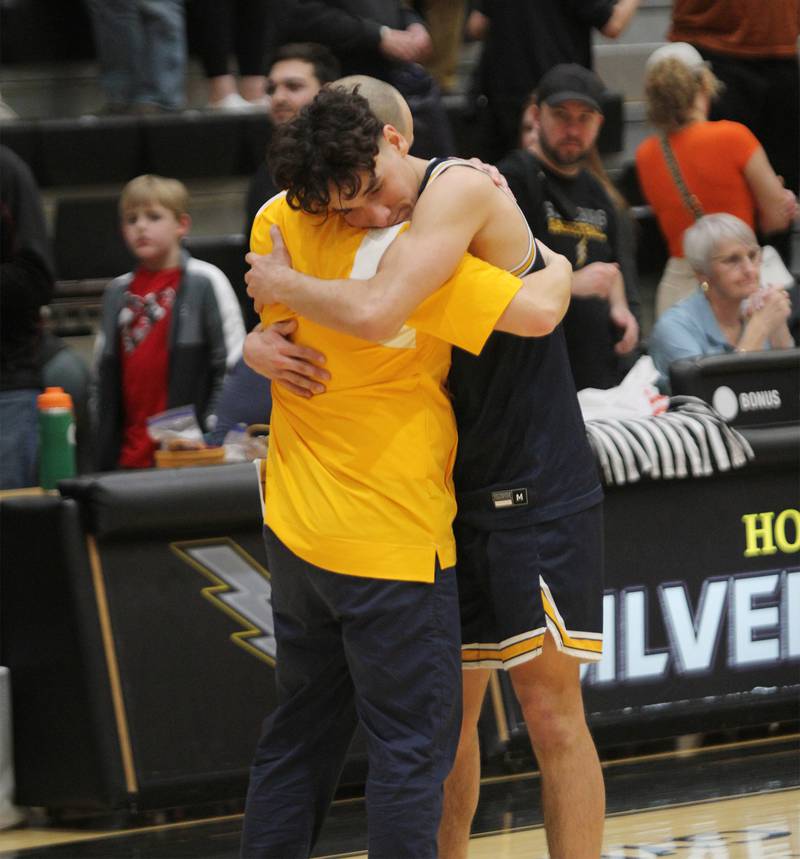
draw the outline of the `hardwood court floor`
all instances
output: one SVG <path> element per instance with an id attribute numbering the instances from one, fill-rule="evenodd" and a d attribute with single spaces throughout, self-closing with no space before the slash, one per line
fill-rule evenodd
<path id="1" fill-rule="evenodd" d="M 646 755 L 603 763 L 609 801 L 602 859 L 654 859 L 661 856 L 682 859 L 800 859 L 800 734 L 773 739 L 751 741 L 694 750 Z M 165 859 L 192 857 L 199 859 L 236 859 L 242 816 L 234 815 L 114 831 L 98 829 L 21 829 L 0 833 L 0 857 L 18 859 L 115 859 L 119 857 Z M 469 859 L 544 859 L 547 855 L 540 813 L 538 773 L 531 769 L 484 778 Z M 365 859 L 365 814 L 362 800 L 345 800 L 335 804 L 314 856 Z"/>
<path id="2" fill-rule="evenodd" d="M 695 803 L 658 810 L 628 813 L 609 818 L 605 825 L 603 859 L 643 859 L 647 857 L 690 857 L 694 859 L 774 859 L 800 856 L 800 790 L 788 790 L 705 803 Z M 547 853 L 544 830 L 541 826 L 472 837 L 468 859 L 546 859 Z M 359 854 L 355 859 L 367 859 L 367 854 Z"/>

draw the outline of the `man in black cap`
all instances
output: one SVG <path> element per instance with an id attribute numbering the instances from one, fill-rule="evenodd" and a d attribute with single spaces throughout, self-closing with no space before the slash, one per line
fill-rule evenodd
<path id="1" fill-rule="evenodd" d="M 586 387 L 609 388 L 619 383 L 629 367 L 639 339 L 637 279 L 630 222 L 622 202 L 606 177 L 594 148 L 603 120 L 604 84 L 594 72 L 576 64 L 559 64 L 545 74 L 524 111 L 522 125 L 522 149 L 513 152 L 498 165 L 512 188 L 534 234 L 569 259 L 574 268 L 572 300 L 564 325 L 571 367 L 578 391 Z"/>

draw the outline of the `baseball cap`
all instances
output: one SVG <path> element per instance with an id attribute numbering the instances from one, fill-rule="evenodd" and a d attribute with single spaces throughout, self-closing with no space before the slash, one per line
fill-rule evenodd
<path id="1" fill-rule="evenodd" d="M 606 90 L 602 81 L 594 72 L 582 66 L 575 64 L 559 64 L 550 69 L 541 79 L 536 89 L 538 103 L 553 106 L 572 100 L 584 102 L 599 112 L 603 112 L 602 104 Z"/>
<path id="2" fill-rule="evenodd" d="M 692 45 L 685 42 L 671 42 L 656 49 L 648 58 L 645 65 L 645 70 L 649 71 L 664 60 L 675 59 L 681 62 L 691 70 L 696 71 L 708 65 L 700 54 Z"/>

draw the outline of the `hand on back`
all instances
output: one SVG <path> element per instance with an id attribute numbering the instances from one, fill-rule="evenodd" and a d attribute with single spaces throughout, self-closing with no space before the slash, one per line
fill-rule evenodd
<path id="1" fill-rule="evenodd" d="M 250 368 L 297 395 L 307 398 L 325 391 L 324 383 L 330 379 L 330 373 L 320 366 L 325 363 L 325 356 L 315 350 L 293 343 L 290 336 L 297 330 L 297 319 L 290 319 L 275 323 L 263 330 L 257 329 L 247 335 L 243 349 L 243 355 L 245 362 Z"/>

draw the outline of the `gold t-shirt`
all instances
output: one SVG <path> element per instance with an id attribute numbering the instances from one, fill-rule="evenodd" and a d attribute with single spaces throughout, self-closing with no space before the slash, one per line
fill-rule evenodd
<path id="1" fill-rule="evenodd" d="M 381 579 L 432 582 L 437 557 L 442 569 L 455 565 L 455 546 L 451 528 L 456 509 L 452 479 L 457 440 L 455 422 L 445 385 L 453 344 L 477 354 L 520 286 L 520 279 L 466 254 L 451 279 L 420 305 L 399 333 L 388 342 L 374 343 L 328 329 L 298 316 L 281 304 L 265 308 L 261 316 L 263 324 L 297 317 L 296 343 L 310 346 L 326 355 L 330 379 L 325 393 L 306 400 L 274 384 L 266 485 L 265 522 L 291 551 L 307 562 L 333 572 Z M 320 278 L 369 278 L 374 274 L 383 253 L 404 225 L 366 232 L 347 226 L 339 216 L 316 217 L 290 209 L 281 193 L 263 206 L 252 227 L 251 248 L 262 255 L 271 251 L 270 225 L 279 225 L 295 269 Z"/>

